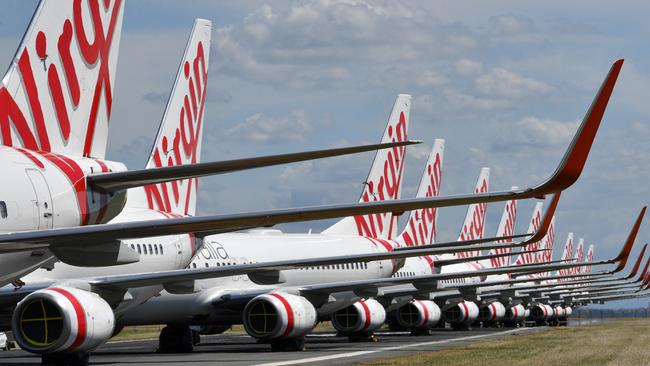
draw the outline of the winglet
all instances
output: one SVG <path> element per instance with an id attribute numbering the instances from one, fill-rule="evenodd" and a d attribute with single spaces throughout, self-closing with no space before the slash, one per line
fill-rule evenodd
<path id="1" fill-rule="evenodd" d="M 626 279 L 630 279 L 636 276 L 637 273 L 643 258 L 646 250 L 648 246 L 647 242 L 643 247 L 637 260 L 632 270 L 629 275 L 624 278 Z M 644 272 L 645 274 L 645 269 L 644 270 L 641 277 L 642 279 Z"/>
<path id="2" fill-rule="evenodd" d="M 546 235 L 548 231 L 550 226 L 558 204 L 561 195 L 561 191 L 554 194 L 552 199 L 544 215 L 537 231 L 530 238 L 525 241 L 527 243 L 533 243 L 542 240 Z"/>
<path id="3" fill-rule="evenodd" d="M 640 275 L 639 280 L 637 281 L 642 281 L 647 275 L 648 277 L 648 271 L 650 264 L 650 259 L 649 257 L 644 268 Z"/>
<path id="4" fill-rule="evenodd" d="M 624 61 L 622 58 L 613 63 L 607 76 L 601 86 L 597 94 L 564 156 L 559 166 L 550 179 L 538 186 L 535 190 L 539 190 L 541 194 L 551 193 L 565 189 L 574 183 L 580 175 L 584 166 L 606 108 Z"/>
<path id="5" fill-rule="evenodd" d="M 627 262 L 628 258 L 637 235 L 644 216 L 647 208 L 647 206 L 644 206 L 639 214 L 635 223 L 628 237 L 626 242 L 618 256 L 612 260 L 608 261 L 611 263 L 619 263 L 617 267 L 614 271 L 615 272 L 621 271 L 625 266 Z"/>

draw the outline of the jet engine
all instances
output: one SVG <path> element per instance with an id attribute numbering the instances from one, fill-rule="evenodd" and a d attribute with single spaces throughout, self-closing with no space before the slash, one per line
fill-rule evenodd
<path id="1" fill-rule="evenodd" d="M 478 320 L 487 323 L 495 323 L 500 321 L 505 318 L 506 311 L 505 307 L 500 301 L 494 301 L 489 303 L 485 304 L 480 307 L 479 312 Z"/>
<path id="2" fill-rule="evenodd" d="M 383 325 L 386 319 L 386 313 L 384 307 L 377 301 L 372 299 L 358 301 L 345 308 L 339 310 L 333 313 L 331 318 L 333 327 L 342 334 L 350 336 L 369 334 Z"/>
<path id="3" fill-rule="evenodd" d="M 479 312 L 478 306 L 474 302 L 470 301 L 463 301 L 465 300 L 449 305 L 448 305 L 444 311 L 444 319 L 448 322 L 455 328 L 466 326 L 472 323 L 478 318 Z"/>
<path id="4" fill-rule="evenodd" d="M 301 338 L 313 329 L 317 321 L 317 313 L 315 308 L 306 298 L 281 292 L 273 292 L 255 297 L 245 307 L 243 313 L 243 324 L 246 331 L 252 337 L 263 340 L 269 340 L 295 338 Z"/>
<path id="5" fill-rule="evenodd" d="M 414 300 L 403 305 L 397 309 L 395 314 L 397 322 L 400 326 L 408 329 L 423 328 L 427 328 L 435 326 L 439 321 L 441 317 L 441 311 L 439 307 L 435 302 L 427 300 Z"/>
<path id="6" fill-rule="evenodd" d="M 518 322 L 523 321 L 526 317 L 526 312 L 527 312 L 523 305 L 519 304 L 516 304 L 506 309 L 505 316 L 505 320 L 507 321 L 514 322 Z"/>
<path id="7" fill-rule="evenodd" d="M 565 316 L 566 317 L 568 318 L 572 313 L 572 308 L 569 306 L 568 306 L 564 308 Z"/>
<path id="8" fill-rule="evenodd" d="M 553 316 L 553 310 L 549 305 L 539 303 L 532 306 L 530 310 L 530 319 L 537 322 L 543 322 Z"/>
<path id="9" fill-rule="evenodd" d="M 103 344 L 112 336 L 115 325 L 114 313 L 110 306 L 100 297 L 93 293 L 79 289 L 61 286 L 49 288 L 33 292 L 17 304 L 13 314 L 12 321 L 13 333 L 17 343 L 25 350 L 35 353 L 61 353 L 84 352 L 89 351 Z"/>

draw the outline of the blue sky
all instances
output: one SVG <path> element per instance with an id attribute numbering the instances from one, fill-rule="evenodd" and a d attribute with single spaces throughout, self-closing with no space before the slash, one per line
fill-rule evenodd
<path id="1" fill-rule="evenodd" d="M 564 194 L 557 213 L 555 257 L 559 257 L 568 231 L 596 246 L 596 258 L 610 257 L 618 250 L 640 208 L 648 202 L 650 111 L 647 95 L 650 90 L 649 4 L 644 2 L 566 1 L 525 2 L 515 1 L 469 2 L 320 0 L 312 2 L 212 1 L 127 1 L 115 92 L 108 157 L 134 168 L 143 167 L 193 19 L 199 17 L 213 20 L 213 40 L 202 160 L 207 161 L 378 141 L 394 99 L 400 92 L 414 95 L 410 137 L 425 140 L 425 145 L 409 150 L 403 197 L 413 196 L 432 139 L 447 139 L 442 188 L 444 194 L 469 192 L 482 165 L 492 168 L 491 190 L 535 184 L 552 172 L 612 62 L 622 56 L 626 61 L 582 178 Z M 202 179 L 199 212 L 205 214 L 356 201 L 373 156 L 369 154 Z M 0 60 L 8 65 L 37 1 L 5 1 L 0 20 Z M 461 226 L 465 208 L 450 208 L 439 211 L 440 240 L 454 240 Z M 490 204 L 486 234 L 494 234 L 503 205 Z M 283 226 L 288 231 L 323 230 L 330 221 Z M 520 203 L 518 227 L 524 231 L 534 202 Z M 253 139 L 245 130 L 257 129 L 265 125 L 264 139 Z M 646 222 L 637 241 L 638 249 L 649 237 Z M 623 306 L 647 305 L 646 301 L 617 303 Z"/>

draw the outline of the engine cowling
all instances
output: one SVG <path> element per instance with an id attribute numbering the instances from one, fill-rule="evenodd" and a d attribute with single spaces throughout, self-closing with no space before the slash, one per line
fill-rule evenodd
<path id="1" fill-rule="evenodd" d="M 521 321 L 525 319 L 527 315 L 526 316 L 527 310 L 524 306 L 520 304 L 516 304 L 507 308 L 505 314 L 505 320 L 510 321 Z"/>
<path id="2" fill-rule="evenodd" d="M 474 302 L 470 301 L 461 301 L 447 307 L 444 311 L 444 319 L 448 322 L 454 324 L 471 324 L 478 318 L 479 312 L 478 306 Z"/>
<path id="3" fill-rule="evenodd" d="M 492 323 L 502 321 L 505 317 L 506 311 L 505 307 L 500 301 L 494 301 L 487 304 L 482 305 L 479 310 L 479 315 L 478 319 L 483 322 Z"/>
<path id="4" fill-rule="evenodd" d="M 379 328 L 383 325 L 386 319 L 386 312 L 383 306 L 377 301 L 372 299 L 358 301 L 345 308 L 338 310 L 332 314 L 332 324 L 335 329 L 342 334 L 349 335 L 363 334 L 370 333 Z"/>
<path id="5" fill-rule="evenodd" d="M 554 309 L 555 317 L 558 318 L 564 318 L 566 317 L 565 310 L 563 307 L 558 305 Z"/>
<path id="6" fill-rule="evenodd" d="M 313 305 L 305 298 L 300 296 L 279 292 L 275 292 L 257 296 L 248 303 L 244 309 L 243 316 L 243 324 L 246 331 L 249 335 L 255 338 L 265 340 L 296 338 L 302 337 L 312 330 L 316 324 L 317 320 L 317 312 Z"/>
<path id="7" fill-rule="evenodd" d="M 12 328 L 16 341 L 23 349 L 35 353 L 64 353 L 89 351 L 100 346 L 112 336 L 115 325 L 115 320 L 113 311 L 106 301 L 94 293 L 74 288 L 60 286 L 36 291 L 26 297 L 18 303 L 12 317 Z"/>
<path id="8" fill-rule="evenodd" d="M 572 307 L 568 306 L 564 308 L 565 316 L 565 317 L 569 317 L 572 313 Z"/>
<path id="9" fill-rule="evenodd" d="M 534 321 L 543 321 L 548 319 L 552 317 L 553 311 L 553 309 L 549 306 L 545 304 L 536 304 L 531 307 L 530 312 L 530 319 Z"/>
<path id="10" fill-rule="evenodd" d="M 415 300 L 403 305 L 396 310 L 396 315 L 397 323 L 401 326 L 409 329 L 433 327 L 438 323 L 441 317 L 441 311 L 439 307 L 435 302 L 428 300 Z"/>

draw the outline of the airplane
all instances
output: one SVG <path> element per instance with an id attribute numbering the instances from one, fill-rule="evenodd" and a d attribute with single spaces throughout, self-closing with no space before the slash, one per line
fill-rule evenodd
<path id="1" fill-rule="evenodd" d="M 485 194 L 465 195 L 384 202 L 371 202 L 352 205 L 337 205 L 321 207 L 266 211 L 231 215 L 218 215 L 202 217 L 185 217 L 89 226 L 15 232 L 0 234 L 0 244 L 4 252 L 31 250 L 39 248 L 57 249 L 79 247 L 82 238 L 85 242 L 114 243 L 120 240 L 146 237 L 153 235 L 171 235 L 192 232 L 226 232 L 248 227 L 265 226 L 283 222 L 345 216 L 373 214 L 384 212 L 397 212 L 432 207 L 489 202 L 515 198 L 519 199 L 535 197 L 559 191 L 574 183 L 582 169 L 622 64 L 621 60 L 615 62 L 556 172 L 545 182 L 537 186 L 516 191 L 508 191 Z M 90 283 L 95 287 L 136 287 L 212 277 L 265 270 L 275 271 L 279 265 L 277 261 L 263 264 L 249 264 L 234 266 L 226 270 L 222 268 L 210 269 L 191 269 L 176 271 L 161 271 L 154 273 L 128 274 L 96 279 Z M 341 258 L 315 259 L 283 265 L 302 267 L 335 261 L 350 261 L 350 257 Z M 376 259 L 382 256 L 386 258 L 406 257 L 406 253 L 380 253 L 380 256 L 370 256 Z M 29 296 L 23 300 L 29 302 Z"/>
<path id="2" fill-rule="evenodd" d="M 522 315 L 525 309 L 521 302 L 529 303 L 531 319 L 539 324 L 543 324 L 553 315 L 565 318 L 570 314 L 572 309 L 568 304 L 561 309 L 551 307 L 546 304 L 534 301 L 534 299 L 543 299 L 542 294 L 534 297 L 529 294 L 518 295 L 518 292 L 527 290 L 540 292 L 548 287 L 563 286 L 586 283 L 590 281 L 603 282 L 617 281 L 621 279 L 608 278 L 625 267 L 627 259 L 622 259 L 618 267 L 611 271 L 587 274 L 577 273 L 573 270 L 576 266 L 560 269 L 555 276 L 532 278 L 528 276 L 521 278 L 494 280 L 476 284 L 471 283 L 456 285 L 459 290 L 467 296 L 482 297 L 494 297 L 505 299 L 514 304 L 505 313 L 514 319 L 507 319 L 510 325 L 516 325 L 514 313 L 519 314 L 519 323 L 526 318 Z M 626 241 L 625 247 L 630 246 L 637 234 L 645 212 L 645 207 L 640 213 Z M 566 258 L 566 254 L 571 252 L 573 234 L 570 233 L 564 250 L 563 257 L 559 262 L 564 263 L 570 262 L 574 264 L 580 264 Z M 632 278 L 638 269 L 646 247 L 644 247 L 639 258 L 632 271 L 631 275 L 625 278 L 625 280 Z M 584 279 L 591 278 L 591 280 Z"/>
<path id="3" fill-rule="evenodd" d="M 179 137 L 171 135 L 164 149 L 155 151 L 152 162 L 146 169 L 130 171 L 120 162 L 106 160 L 105 156 L 124 6 L 121 0 L 100 5 L 99 1 L 43 1 L 39 3 L 0 88 L 0 166 L 8 179 L 1 180 L 0 186 L 6 197 L 0 201 L 0 231 L 10 233 L 107 223 L 119 215 L 125 205 L 129 188 L 146 187 L 147 197 L 163 210 L 186 200 L 198 176 L 227 173 L 241 170 L 398 146 L 414 143 L 405 141 L 381 146 L 367 146 L 258 157 L 196 164 L 200 151 L 195 143 L 201 130 L 207 81 L 206 49 L 199 43 L 196 59 L 189 60 L 183 78 L 177 81 L 177 90 L 187 92 L 188 104 L 168 105 L 168 112 L 175 115 Z M 22 251 L 0 255 L 0 286 L 53 261 L 53 255 L 69 264 L 91 266 L 123 264 L 138 258 L 116 240 L 102 240 L 87 246 L 87 241 L 77 241 L 83 252 L 69 245 L 47 250 L 33 246 Z M 190 164 L 178 165 L 186 157 L 191 157 Z M 92 29 L 93 39 L 89 41 L 85 32 Z"/>

